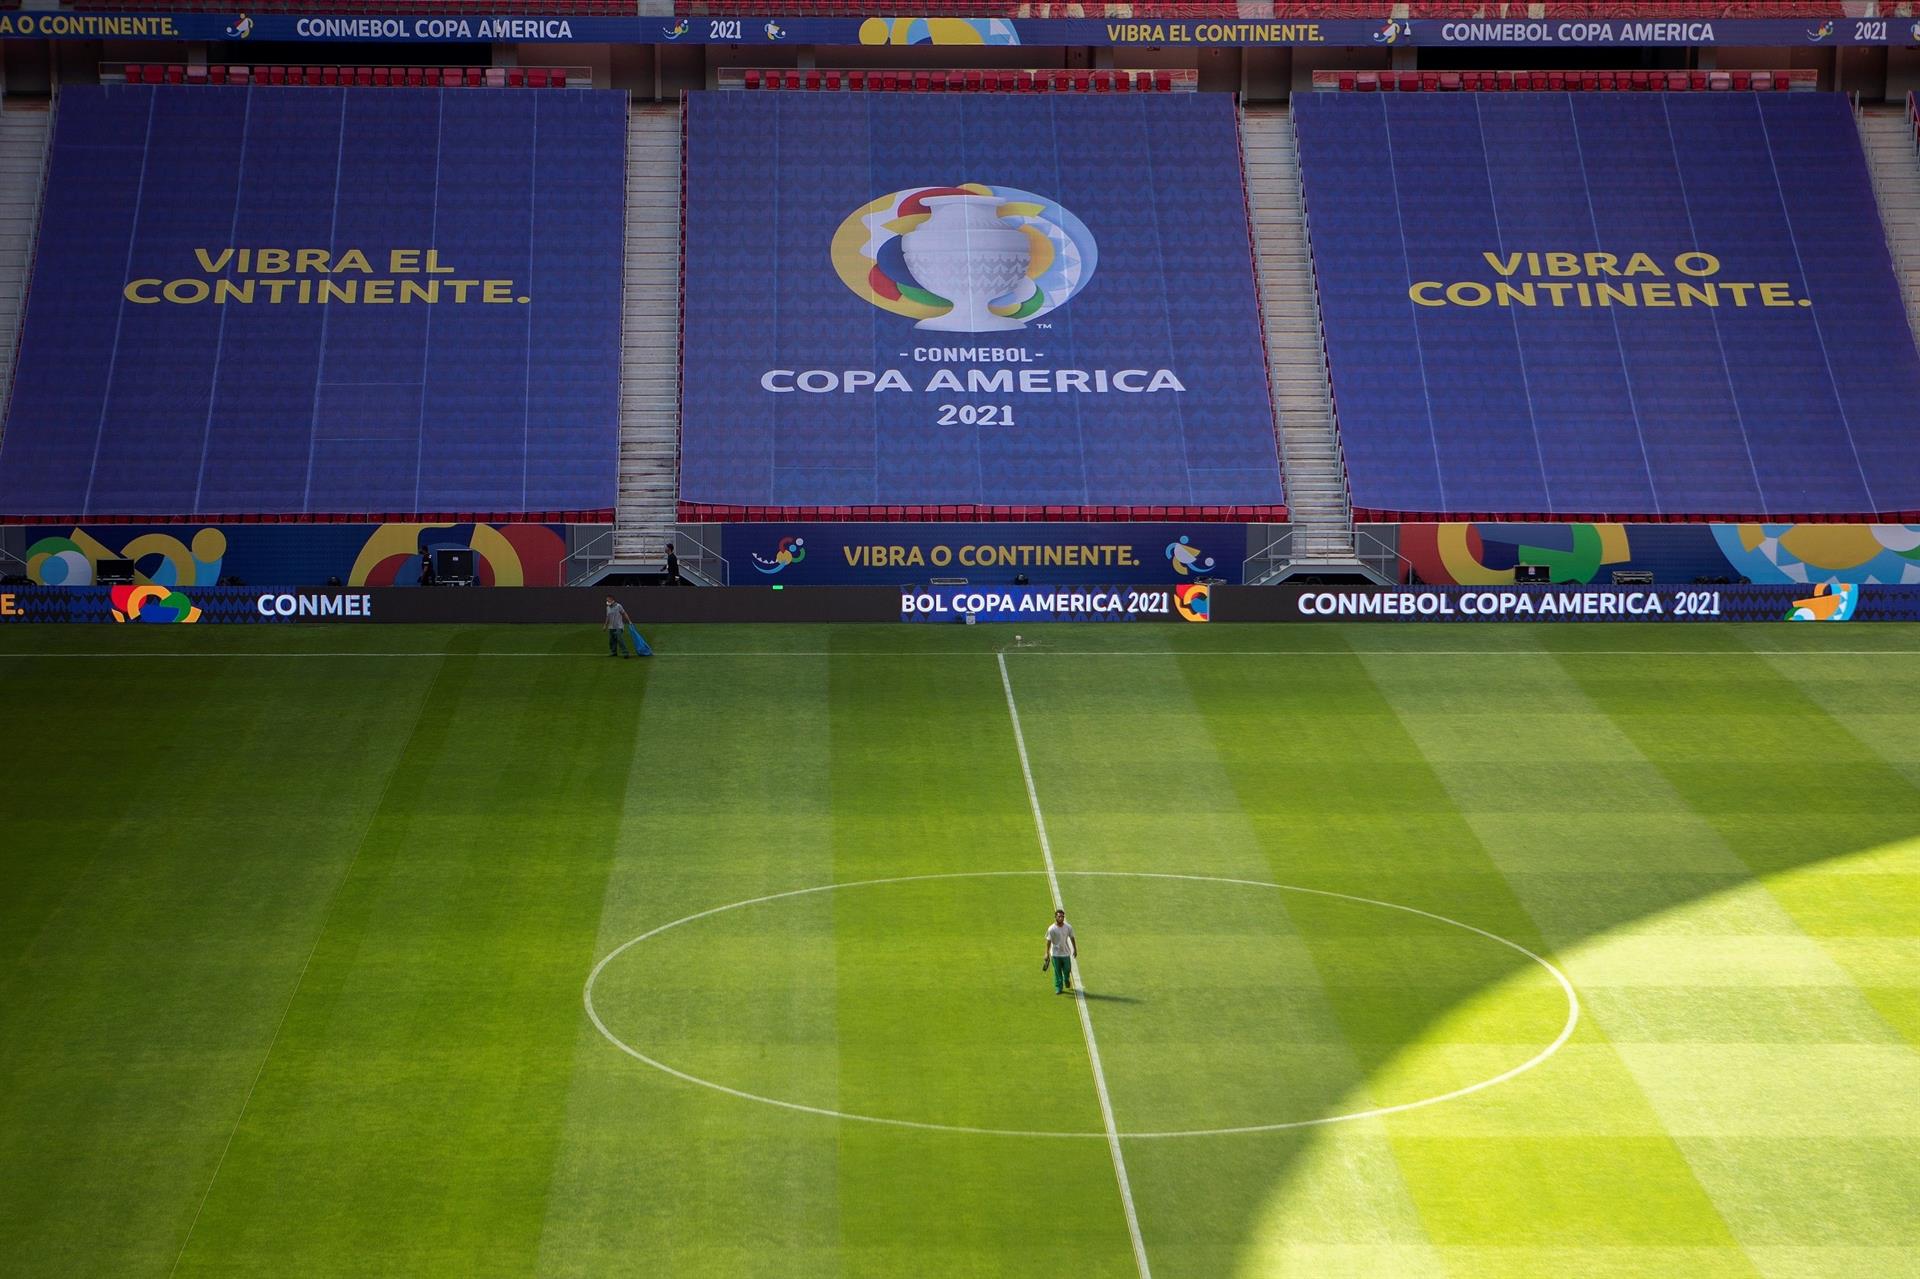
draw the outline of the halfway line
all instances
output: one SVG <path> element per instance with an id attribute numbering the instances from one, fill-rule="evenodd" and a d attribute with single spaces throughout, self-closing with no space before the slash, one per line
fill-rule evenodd
<path id="1" fill-rule="evenodd" d="M 1139 1223 L 1088 1005 L 1084 995 L 1084 974 L 1075 972 L 1081 990 L 1073 997 L 1092 1068 L 1100 1110 L 1140 1279 L 1151 1279 L 1151 1271 Z M 1025 786 L 1035 824 L 1051 897 L 1057 910 L 1064 906 L 1049 840 L 1037 794 L 1020 719 L 1003 653 L 995 655 L 1010 717 Z M 1081 969 L 1076 958 L 1074 968 Z"/>

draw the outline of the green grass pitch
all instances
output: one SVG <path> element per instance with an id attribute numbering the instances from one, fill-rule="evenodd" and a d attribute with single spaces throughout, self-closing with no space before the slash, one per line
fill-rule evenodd
<path id="1" fill-rule="evenodd" d="M 0 1272 L 20 1275 L 1121 1276 L 1340 1277 L 1916 1276 L 1920 1259 L 1920 629 L 1885 626 L 1234 626 L 1027 628 L 898 627 L 659 628 L 654 661 L 608 661 L 592 628 L 6 628 L 0 639 Z M 1002 650 L 1058 883 L 1083 947 L 1085 998 L 1056 998 L 1040 964 L 1052 893 L 1000 670 Z"/>

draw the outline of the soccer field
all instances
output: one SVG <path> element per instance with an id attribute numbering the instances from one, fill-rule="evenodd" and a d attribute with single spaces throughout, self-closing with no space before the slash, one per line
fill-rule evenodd
<path id="1" fill-rule="evenodd" d="M 1920 1276 L 1920 628 L 1885 626 L 1235 626 L 1038 628 L 956 627 L 659 627 L 653 661 L 610 661 L 590 628 L 4 628 L 0 641 L 8 730 L 0 744 L 0 1270 L 16 1275 L 1361 1276 Z M 1040 963 L 1056 892 L 1079 935 L 1084 993 L 1056 998 Z"/>

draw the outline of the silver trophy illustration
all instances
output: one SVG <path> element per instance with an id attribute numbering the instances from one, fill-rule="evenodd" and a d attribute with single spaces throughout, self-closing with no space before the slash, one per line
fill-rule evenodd
<path id="1" fill-rule="evenodd" d="M 917 329 L 970 332 L 1022 329 L 1026 322 L 997 315 L 987 309 L 990 302 L 1012 290 L 1025 276 L 1032 260 L 1027 234 L 997 217 L 998 198 L 979 195 L 950 195 L 925 198 L 932 216 L 903 239 L 902 248 L 907 265 L 919 285 L 953 302 L 951 312 L 918 321 Z"/>

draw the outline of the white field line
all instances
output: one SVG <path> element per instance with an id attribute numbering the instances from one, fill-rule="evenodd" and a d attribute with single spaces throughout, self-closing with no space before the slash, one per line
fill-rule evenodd
<path id="1" fill-rule="evenodd" d="M 1079 989 L 1073 996 L 1091 1065 L 1099 1104 L 1137 1269 L 1140 1279 L 1151 1279 L 1151 1270 L 1143 1240 L 1089 1008 L 1084 995 L 1084 979 L 1077 956 L 1073 965 Z M 1026 790 L 1044 860 L 1046 879 L 1055 909 L 1063 909 L 1063 900 L 1017 707 L 1003 653 L 995 656 L 1008 708 Z"/>
<path id="2" fill-rule="evenodd" d="M 1561 657 L 1867 657 L 1920 656 L 1920 649 L 1741 649 L 1707 650 L 1614 649 L 1560 650 L 1481 648 L 1475 649 L 1331 649 L 1251 650 L 1022 650 L 1023 656 L 1092 658 L 1291 657 L 1486 657 L 1490 658 Z M 206 651 L 154 652 L 130 651 L 0 651 L 0 661 L 57 659 L 390 658 L 449 658 L 608 660 L 599 653 L 516 651 L 460 653 L 447 650 L 360 651 Z M 923 659 L 944 658 L 983 658 L 985 651 L 947 650 L 918 652 L 898 650 L 715 650 L 707 651 L 654 653 L 653 660 L 839 657 Z"/>

